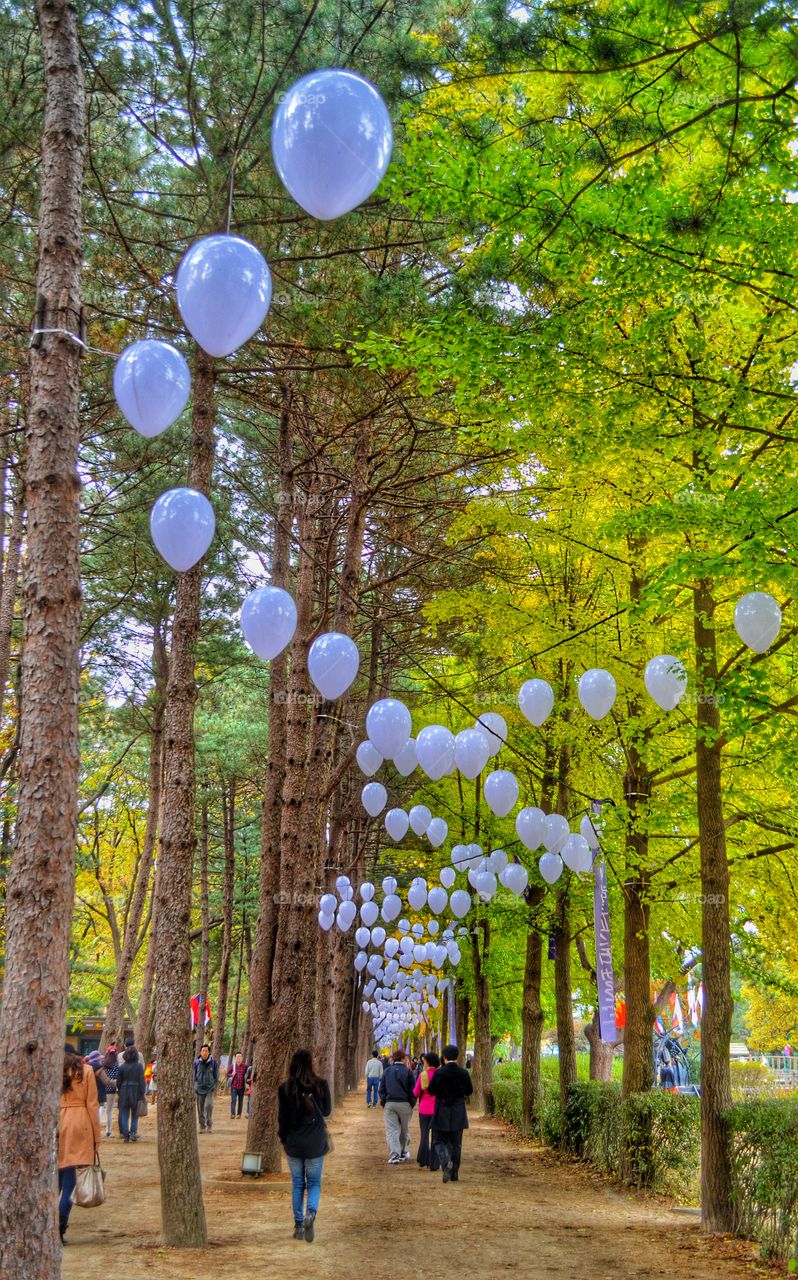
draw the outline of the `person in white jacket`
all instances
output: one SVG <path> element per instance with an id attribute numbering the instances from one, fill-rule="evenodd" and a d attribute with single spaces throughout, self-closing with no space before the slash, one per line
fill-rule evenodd
<path id="1" fill-rule="evenodd" d="M 368 1062 L 365 1071 L 367 1094 L 367 1107 L 378 1106 L 378 1092 L 383 1073 L 383 1064 L 376 1049 Z"/>

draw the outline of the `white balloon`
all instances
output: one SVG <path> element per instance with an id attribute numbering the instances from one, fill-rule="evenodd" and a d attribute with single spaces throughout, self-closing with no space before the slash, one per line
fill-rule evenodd
<path id="1" fill-rule="evenodd" d="M 363 903 L 360 909 L 360 917 L 363 924 L 370 928 L 374 925 L 379 917 L 379 909 L 375 901 L 368 901 Z"/>
<path id="2" fill-rule="evenodd" d="M 496 756 L 507 740 L 508 732 L 506 722 L 502 716 L 495 712 L 487 712 L 480 715 L 475 723 L 474 728 L 484 733 L 489 743 L 489 758 Z"/>
<path id="3" fill-rule="evenodd" d="M 361 799 L 366 812 L 373 818 L 378 816 L 384 808 L 387 802 L 387 790 L 381 783 L 371 782 L 365 785 L 361 792 Z"/>
<path id="4" fill-rule="evenodd" d="M 417 765 L 416 742 L 411 736 L 394 758 L 394 766 L 399 774 L 404 777 L 411 776 Z"/>
<path id="5" fill-rule="evenodd" d="M 336 896 L 329 893 L 324 895 L 320 898 L 319 907 L 321 913 L 327 915 L 333 915 L 338 905 Z"/>
<path id="6" fill-rule="evenodd" d="M 408 933 L 410 930 L 410 924 L 409 920 L 405 919 L 400 919 L 398 926 L 400 932 L 404 933 Z"/>
<path id="7" fill-rule="evenodd" d="M 390 959 L 396 956 L 396 955 L 399 950 L 399 943 L 397 939 L 393 938 L 388 938 L 384 945 L 384 954 Z"/>
<path id="8" fill-rule="evenodd" d="M 482 868 L 469 867 L 467 875 L 468 881 L 472 888 L 476 889 L 478 876 Z"/>
<path id="9" fill-rule="evenodd" d="M 439 924 L 437 920 L 431 919 L 428 923 L 428 930 L 429 934 L 434 936 L 438 933 L 439 929 Z"/>
<path id="10" fill-rule="evenodd" d="M 451 895 L 449 901 L 449 906 L 454 916 L 458 918 L 463 918 L 467 913 L 471 906 L 471 896 L 464 890 L 457 889 Z"/>
<path id="11" fill-rule="evenodd" d="M 429 891 L 428 898 L 428 904 L 431 911 L 436 915 L 438 915 L 445 911 L 448 903 L 448 895 L 445 888 L 441 887 L 434 887 Z"/>
<path id="12" fill-rule="evenodd" d="M 335 921 L 335 917 L 334 914 L 327 914 L 320 911 L 318 914 L 318 922 L 321 928 L 326 932 L 332 927 Z"/>
<path id="13" fill-rule="evenodd" d="M 560 851 L 560 855 L 565 866 L 574 872 L 588 872 L 592 866 L 592 854 L 587 841 L 582 835 L 570 833 Z"/>
<path id="14" fill-rule="evenodd" d="M 549 884 L 553 884 L 560 878 L 563 868 L 563 864 L 559 854 L 548 852 L 543 854 L 538 863 L 540 873 L 544 880 Z"/>
<path id="15" fill-rule="evenodd" d="M 426 903 L 427 899 L 427 889 L 426 882 L 420 878 L 416 878 L 412 883 L 408 891 L 408 903 L 416 911 L 421 910 Z"/>
<path id="16" fill-rule="evenodd" d="M 319 220 L 334 219 L 360 205 L 378 186 L 388 166 L 392 148 L 392 127 L 386 106 L 374 84 L 345 68 L 318 69 L 302 77 L 283 96 L 272 123 L 272 150 L 276 170 L 283 184 L 300 207 Z"/>
<path id="17" fill-rule="evenodd" d="M 211 504 L 206 496 L 193 488 L 179 487 L 165 492 L 154 503 L 150 517 L 151 534 L 154 545 L 167 564 L 178 572 L 185 572 L 197 563 L 204 555 L 212 542 L 215 530 L 215 517 Z"/>
<path id="18" fill-rule="evenodd" d="M 345 901 L 352 901 L 354 898 L 354 890 L 350 883 L 340 890 L 341 899 Z"/>
<path id="19" fill-rule="evenodd" d="M 366 966 L 368 962 L 367 952 L 361 951 L 356 956 L 354 962 L 354 967 L 357 972 L 361 972 Z"/>
<path id="20" fill-rule="evenodd" d="M 355 904 L 351 901 L 345 901 L 340 904 L 337 913 L 336 922 L 341 932 L 347 932 L 353 923 L 356 917 L 357 911 Z"/>
<path id="21" fill-rule="evenodd" d="M 426 833 L 432 819 L 431 813 L 428 807 L 422 804 L 413 806 L 410 810 L 409 817 L 410 826 L 415 834 L 420 837 Z"/>
<path id="22" fill-rule="evenodd" d="M 386 931 L 380 926 L 379 926 L 371 931 L 371 942 L 374 947 L 382 947 L 386 940 Z"/>
<path id="23" fill-rule="evenodd" d="M 397 887 L 397 882 L 394 877 L 388 876 L 383 879 L 381 886 L 384 893 L 390 895 L 395 894 Z"/>
<path id="24" fill-rule="evenodd" d="M 319 635 L 310 646 L 307 661 L 308 673 L 312 682 L 325 699 L 334 700 L 342 696 L 355 680 L 360 665 L 360 656 L 357 646 L 351 638 L 341 633 L 332 632 Z"/>
<path id="25" fill-rule="evenodd" d="M 602 720 L 611 709 L 615 701 L 617 690 L 615 679 L 609 672 L 603 669 L 593 668 L 585 672 L 580 678 L 578 686 L 578 696 L 581 704 L 587 713 L 595 720 Z"/>
<path id="26" fill-rule="evenodd" d="M 385 698 L 374 703 L 368 711 L 366 722 L 368 737 L 385 759 L 393 759 L 402 750 L 411 734 L 412 720 L 409 710 L 402 702 L 394 698 Z"/>
<path id="27" fill-rule="evenodd" d="M 366 776 L 373 776 L 378 770 L 383 762 L 383 758 L 369 740 L 366 739 L 358 745 L 356 753 L 356 760 L 359 767 Z"/>
<path id="28" fill-rule="evenodd" d="M 356 931 L 355 936 L 355 940 L 357 944 L 361 949 L 367 947 L 371 939 L 371 934 L 368 928 L 361 926 Z"/>
<path id="29" fill-rule="evenodd" d="M 240 613 L 240 625 L 246 642 L 258 657 L 267 661 L 276 657 L 291 641 L 296 628 L 297 614 L 295 602 L 288 592 L 278 587 L 269 585 L 252 590 L 244 599 Z"/>
<path id="30" fill-rule="evenodd" d="M 570 833 L 568 821 L 559 814 L 552 814 L 544 820 L 543 843 L 548 852 L 559 854 Z"/>
<path id="31" fill-rule="evenodd" d="M 496 892 L 497 888 L 497 879 L 493 872 L 486 870 L 477 873 L 475 887 L 480 897 L 483 902 L 489 902 Z"/>
<path id="32" fill-rule="evenodd" d="M 500 818 L 506 817 L 518 801 L 519 786 L 516 776 L 508 770 L 495 770 L 488 775 L 484 781 L 483 792 L 486 802 L 493 813 Z"/>
<path id="33" fill-rule="evenodd" d="M 524 716 L 532 725 L 539 727 L 545 722 L 552 710 L 554 702 L 554 693 L 549 683 L 539 678 L 533 678 L 524 683 L 518 693 L 518 705 Z"/>
<path id="34" fill-rule="evenodd" d="M 522 895 L 528 886 L 529 880 L 528 874 L 525 867 L 519 863 L 509 864 L 502 874 L 504 885 L 513 893 L 518 896 Z"/>
<path id="35" fill-rule="evenodd" d="M 648 662 L 644 675 L 644 683 L 650 697 L 663 711 L 671 711 L 678 705 L 687 689 L 687 673 L 682 661 L 670 655 L 659 655 Z"/>
<path id="36" fill-rule="evenodd" d="M 481 846 L 475 843 L 471 843 L 467 847 L 469 857 L 468 860 L 468 865 L 478 869 L 483 859 L 483 851 Z"/>
<path id="37" fill-rule="evenodd" d="M 375 887 L 372 882 L 363 882 L 359 888 L 359 894 L 362 901 L 365 902 L 371 901 L 374 897 L 376 892 Z"/>
<path id="38" fill-rule="evenodd" d="M 177 305 L 184 323 L 200 347 L 212 356 L 227 356 L 246 343 L 263 322 L 271 301 L 272 285 L 269 269 L 260 251 L 248 241 L 233 235 L 212 235 L 199 240 L 185 254 L 178 268 L 176 278 Z"/>
<path id="39" fill-rule="evenodd" d="M 476 778 L 485 766 L 489 757 L 490 748 L 487 736 L 484 732 L 474 729 L 466 729 L 457 734 L 455 740 L 455 764 L 464 777 L 471 779 Z"/>
<path id="40" fill-rule="evenodd" d="M 417 944 L 413 949 L 413 957 L 417 963 L 424 963 L 427 958 L 425 945 Z"/>
<path id="41" fill-rule="evenodd" d="M 766 652 L 777 638 L 780 630 L 782 619 L 781 609 L 772 595 L 760 592 L 751 592 L 742 597 L 736 604 L 734 612 L 734 626 L 740 638 L 747 647 L 758 653 Z"/>
<path id="42" fill-rule="evenodd" d="M 401 808 L 393 808 L 386 813 L 384 822 L 387 831 L 391 838 L 397 842 L 402 840 L 407 833 L 409 826 L 409 818 L 407 813 Z"/>
<path id="43" fill-rule="evenodd" d="M 455 883 L 456 879 L 456 873 L 452 867 L 445 867 L 440 871 L 439 878 L 441 883 L 446 890 L 451 889 Z"/>
<path id="44" fill-rule="evenodd" d="M 589 847 L 594 850 L 599 848 L 600 840 L 599 828 L 600 820 L 598 817 L 591 817 L 591 815 L 584 815 L 581 820 L 580 825 L 580 833 L 585 839 Z"/>
<path id="45" fill-rule="evenodd" d="M 145 438 L 156 438 L 179 417 L 186 405 L 190 394 L 191 378 L 188 363 L 180 352 L 170 344 L 159 340 L 143 340 L 134 343 L 124 350 L 116 362 L 113 377 L 114 396 L 121 411 L 131 426 Z"/>
<path id="46" fill-rule="evenodd" d="M 496 849 L 491 852 L 487 861 L 488 863 L 487 869 L 497 875 L 499 875 L 507 868 L 509 861 L 507 853 L 502 849 Z"/>
<path id="47" fill-rule="evenodd" d="M 438 848 L 446 840 L 448 833 L 448 825 L 444 819 L 437 817 L 431 819 L 427 827 L 426 834 L 427 838 L 434 848 Z"/>
<path id="48" fill-rule="evenodd" d="M 383 920 L 387 923 L 389 923 L 397 918 L 401 911 L 402 907 L 401 899 L 396 894 L 388 894 L 383 902 L 381 912 Z"/>
<path id="49" fill-rule="evenodd" d="M 416 740 L 416 753 L 419 765 L 431 780 L 439 780 L 448 774 L 454 766 L 455 752 L 455 737 L 445 726 L 434 724 L 423 727 Z"/>
<path id="50" fill-rule="evenodd" d="M 469 846 L 464 844 L 458 844 L 453 846 L 451 853 L 451 860 L 455 868 L 459 871 L 463 871 L 467 869 L 470 863 L 470 856 Z"/>
<path id="51" fill-rule="evenodd" d="M 546 816 L 541 809 L 534 807 L 523 808 L 518 814 L 515 823 L 517 834 L 525 847 L 531 851 L 535 851 L 543 842 Z"/>

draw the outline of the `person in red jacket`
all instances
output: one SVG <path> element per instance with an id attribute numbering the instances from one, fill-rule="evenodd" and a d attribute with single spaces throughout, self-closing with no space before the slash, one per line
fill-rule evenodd
<path id="1" fill-rule="evenodd" d="M 231 1092 L 231 1118 L 241 1117 L 245 1093 L 245 1084 L 248 1065 L 244 1062 L 242 1053 L 238 1052 L 235 1056 L 235 1062 L 228 1067 L 228 1076 L 230 1080 Z"/>

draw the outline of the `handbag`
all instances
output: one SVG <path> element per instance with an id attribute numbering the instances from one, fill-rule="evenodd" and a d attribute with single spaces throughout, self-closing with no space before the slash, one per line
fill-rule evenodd
<path id="1" fill-rule="evenodd" d="M 137 1117 L 146 1117 L 148 1114 L 148 1106 L 146 1098 L 141 1098 L 137 1104 L 136 1113 Z"/>
<path id="2" fill-rule="evenodd" d="M 76 1167 L 76 1183 L 71 1198 L 72 1202 L 80 1207 L 89 1208 L 96 1207 L 104 1203 L 106 1198 L 104 1186 L 105 1172 L 100 1166 L 99 1153 L 95 1151 L 95 1160 L 93 1165 Z"/>
<path id="3" fill-rule="evenodd" d="M 331 1154 L 335 1148 L 334 1143 L 325 1119 L 316 1099 L 313 1094 L 313 1102 L 325 1133 L 326 1139 L 326 1147 L 323 1155 Z"/>

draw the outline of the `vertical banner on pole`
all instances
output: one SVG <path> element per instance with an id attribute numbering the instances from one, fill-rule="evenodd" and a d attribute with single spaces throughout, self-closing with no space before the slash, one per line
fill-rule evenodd
<path id="1" fill-rule="evenodd" d="M 457 1044 L 456 1033 L 455 1000 L 455 983 L 454 979 L 449 979 L 448 996 L 449 1043 L 453 1045 Z"/>
<path id="2" fill-rule="evenodd" d="M 596 852 L 593 868 L 594 874 L 594 921 L 600 1040 L 609 1044 L 616 1042 L 614 975 L 613 971 L 606 864 L 599 847 Z M 601 812 L 601 801 L 591 801 L 591 817 L 599 817 Z"/>

